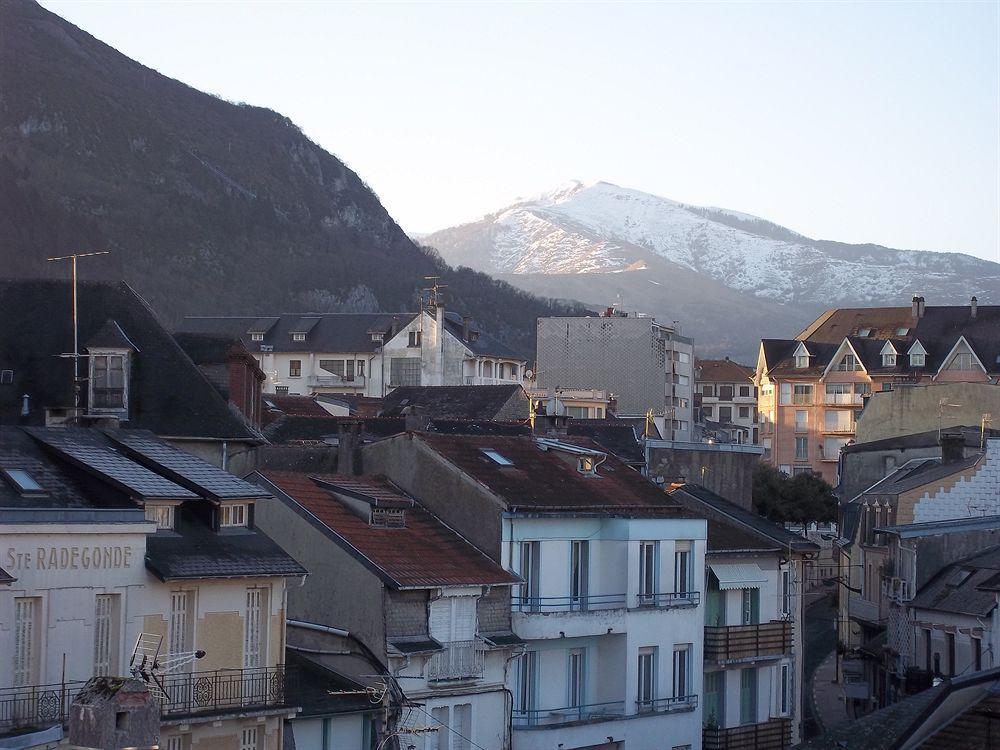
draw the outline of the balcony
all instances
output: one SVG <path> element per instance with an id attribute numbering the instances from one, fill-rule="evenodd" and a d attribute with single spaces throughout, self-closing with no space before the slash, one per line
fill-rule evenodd
<path id="1" fill-rule="evenodd" d="M 365 387 L 366 378 L 364 375 L 344 376 L 332 374 L 328 375 L 312 375 L 307 378 L 307 385 L 311 387 L 324 388 L 353 388 L 360 389 Z"/>
<path id="2" fill-rule="evenodd" d="M 777 718 L 762 723 L 723 729 L 706 727 L 703 731 L 703 750 L 782 750 L 791 747 L 791 719 Z"/>
<path id="3" fill-rule="evenodd" d="M 446 643 L 442 651 L 435 653 L 427 664 L 426 677 L 429 682 L 478 679 L 484 675 L 485 655 L 485 644 L 479 640 L 471 640 Z"/>
<path id="4" fill-rule="evenodd" d="M 619 719 L 625 716 L 625 704 L 623 700 L 617 702 L 586 704 L 573 707 L 567 707 L 544 709 L 514 710 L 512 714 L 514 728 L 549 727 L 584 721 L 593 721 Z"/>
<path id="5" fill-rule="evenodd" d="M 503 378 L 480 376 L 467 376 L 463 378 L 464 385 L 508 385 L 521 383 L 521 378 Z"/>
<path id="6" fill-rule="evenodd" d="M 643 593 L 637 594 L 637 608 L 642 609 L 688 607 L 696 607 L 700 602 L 700 592 L 689 591 L 685 592 Z"/>
<path id="7" fill-rule="evenodd" d="M 826 393 L 824 401 L 826 405 L 860 406 L 863 402 L 863 394 L 857 393 Z"/>
<path id="8" fill-rule="evenodd" d="M 857 595 L 851 595 L 848 604 L 848 608 L 849 618 L 856 621 L 874 624 L 880 624 L 882 620 L 878 603 L 869 601 Z"/>
<path id="9" fill-rule="evenodd" d="M 285 705 L 285 674 L 283 665 L 263 668 L 222 670 L 163 675 L 166 699 L 161 701 L 163 719 L 224 713 L 232 710 L 278 708 Z M 0 731 L 60 724 L 66 724 L 72 702 L 88 681 L 80 681 L 0 689 Z"/>
<path id="10" fill-rule="evenodd" d="M 619 594 L 607 594 L 580 596 L 552 597 L 515 596 L 511 597 L 513 611 L 525 613 L 581 612 L 624 608 L 626 604 L 626 593 Z"/>
<path id="11" fill-rule="evenodd" d="M 650 713 L 665 713 L 687 711 L 692 711 L 698 708 L 698 695 L 685 695 L 662 698 L 636 701 L 637 713 L 643 714 Z"/>
<path id="12" fill-rule="evenodd" d="M 704 640 L 704 657 L 706 661 L 722 663 L 747 662 L 762 658 L 776 658 L 791 652 L 792 644 L 791 621 L 774 621 L 766 623 L 734 626 L 706 626 Z"/>

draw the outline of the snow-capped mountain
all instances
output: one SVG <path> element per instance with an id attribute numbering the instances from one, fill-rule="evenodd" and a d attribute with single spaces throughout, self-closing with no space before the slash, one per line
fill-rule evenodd
<path id="1" fill-rule="evenodd" d="M 573 182 L 541 196 L 519 202 L 475 222 L 435 232 L 421 239 L 421 243 L 436 248 L 448 262 L 500 274 L 545 274 L 618 273 L 643 267 L 653 259 L 663 260 L 738 291 L 782 303 L 819 303 L 827 306 L 876 303 L 907 304 L 912 293 L 922 293 L 932 305 L 966 303 L 974 293 L 982 300 L 1000 301 L 1000 265 L 959 253 L 896 250 L 874 245 L 855 245 L 811 239 L 758 217 L 723 209 L 698 207 L 603 182 L 588 184 Z"/>

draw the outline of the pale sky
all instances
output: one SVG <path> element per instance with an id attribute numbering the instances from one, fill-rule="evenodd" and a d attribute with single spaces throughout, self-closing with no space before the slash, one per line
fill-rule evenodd
<path id="1" fill-rule="evenodd" d="M 914 249 L 959 250 L 1000 262 L 1000 3 L 552 3 L 116 2 L 43 0 L 44 6 L 153 69 L 224 98 L 269 107 L 293 119 L 312 139 L 356 169 L 406 231 L 425 232 L 466 221 L 570 180 L 604 180 L 689 203 L 718 206 L 758 215 L 813 237 Z"/>

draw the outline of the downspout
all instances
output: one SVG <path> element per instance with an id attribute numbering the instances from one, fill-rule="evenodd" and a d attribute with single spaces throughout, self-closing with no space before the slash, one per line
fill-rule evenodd
<path id="1" fill-rule="evenodd" d="M 222 458 L 221 467 L 224 471 L 228 470 L 228 441 L 223 440 L 221 444 Z"/>

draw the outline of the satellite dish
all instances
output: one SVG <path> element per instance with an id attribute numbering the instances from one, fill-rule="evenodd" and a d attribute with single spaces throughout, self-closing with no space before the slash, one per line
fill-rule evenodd
<path id="1" fill-rule="evenodd" d="M 530 379 L 534 377 L 534 373 L 532 369 L 527 369 L 524 374 L 526 379 Z"/>

